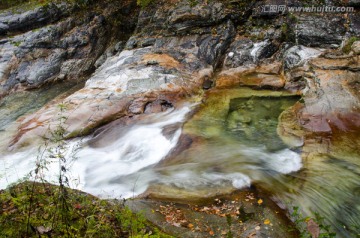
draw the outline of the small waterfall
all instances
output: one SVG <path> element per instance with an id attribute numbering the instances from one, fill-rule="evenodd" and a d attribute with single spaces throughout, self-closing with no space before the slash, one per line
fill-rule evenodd
<path id="1" fill-rule="evenodd" d="M 155 114 L 151 114 L 139 123 L 122 129 L 122 133 L 119 133 L 116 139 L 107 137 L 106 134 L 101 137 L 101 144 L 105 146 L 92 146 L 97 139 L 90 137 L 68 141 L 66 155 L 68 165 L 70 169 L 67 173 L 70 179 L 70 186 L 102 197 L 128 197 L 144 192 L 147 186 L 133 188 L 137 184 L 129 183 L 115 182 L 118 178 L 131 175 L 145 168 L 156 164 L 168 154 L 176 145 L 181 134 L 181 125 L 184 121 L 187 114 L 191 111 L 191 107 L 186 106 L 181 109 Z M 30 171 L 34 171 L 39 151 L 37 148 L 33 147 L 27 150 L 13 154 L 6 155 L 0 158 L 0 189 L 27 177 Z M 45 152 L 48 173 L 44 176 L 46 180 L 53 183 L 57 183 L 59 171 L 59 164 L 57 159 L 49 159 Z M 170 133 L 165 133 L 163 128 L 173 127 Z M 112 128 L 113 132 L 117 128 Z"/>

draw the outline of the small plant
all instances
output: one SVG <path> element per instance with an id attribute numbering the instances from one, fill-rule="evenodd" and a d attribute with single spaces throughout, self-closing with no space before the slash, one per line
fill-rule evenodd
<path id="1" fill-rule="evenodd" d="M 63 116 L 67 106 L 60 103 L 56 128 L 49 130 L 49 137 L 44 139 L 44 145 L 39 149 L 35 169 L 24 179 L 29 180 L 9 187 L 5 190 L 0 191 L 0 201 L 1 207 L 0 211 L 1 237 L 123 237 L 170 237 L 162 233 L 147 222 L 143 215 L 133 213 L 124 204 L 124 200 L 102 200 L 79 191 L 70 189 L 70 178 L 68 174 L 71 164 L 71 160 L 75 158 L 76 150 L 70 150 L 64 136 L 66 131 L 65 124 L 67 118 Z M 58 169 L 55 183 L 59 185 L 52 185 L 48 180 L 49 167 L 55 163 L 58 165 Z"/>
<path id="2" fill-rule="evenodd" d="M 350 53 L 351 49 L 352 46 L 354 42 L 360 40 L 358 37 L 352 36 L 354 37 L 349 38 L 344 46 L 343 45 L 342 51 L 347 54 Z"/>
<path id="3" fill-rule="evenodd" d="M 137 5 L 141 7 L 141 8 L 145 8 L 152 2 L 154 1 L 152 0 L 137 0 Z"/>
<path id="4" fill-rule="evenodd" d="M 232 219 L 230 214 L 227 214 L 226 217 L 228 227 L 228 231 L 226 237 L 227 238 L 233 238 L 233 236 L 231 230 L 232 223 Z"/>
<path id="5" fill-rule="evenodd" d="M 196 0 L 188 0 L 190 6 L 193 7 L 197 5 L 198 3 L 198 1 Z"/>
<path id="6" fill-rule="evenodd" d="M 295 223 L 295 224 L 300 232 L 301 238 L 310 238 L 314 237 L 325 238 L 335 238 L 337 234 L 331 231 L 331 227 L 329 225 L 325 225 L 324 220 L 324 219 L 319 213 L 315 212 L 314 215 L 316 217 L 303 217 L 303 216 L 300 212 L 300 211 L 299 207 L 293 207 L 293 211 L 291 215 Z M 314 233 L 318 233 L 318 237 L 317 234 Z"/>

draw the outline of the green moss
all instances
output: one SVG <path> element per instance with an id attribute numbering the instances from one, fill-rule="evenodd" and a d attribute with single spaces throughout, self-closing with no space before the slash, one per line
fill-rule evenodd
<path id="1" fill-rule="evenodd" d="M 350 53 L 351 49 L 352 46 L 354 42 L 359 40 L 359 38 L 354 36 L 350 38 L 344 46 L 343 45 L 342 51 L 347 54 Z"/>
<path id="2" fill-rule="evenodd" d="M 11 41 L 11 44 L 17 47 L 19 47 L 21 45 L 21 41 Z"/>
<path id="3" fill-rule="evenodd" d="M 9 3 L 0 3 L 0 10 L 1 12 L 6 11 L 11 11 L 13 14 L 20 13 L 27 11 L 32 10 L 38 7 L 45 6 L 48 4 L 49 4 L 50 0 L 36 0 L 22 1 L 18 0 L 20 1 L 9 1 Z M 4 9 L 8 9 L 9 10 L 4 10 Z"/>
<path id="4" fill-rule="evenodd" d="M 162 233 L 155 227 L 148 223 L 141 214 L 134 214 L 123 204 L 123 200 L 102 200 L 90 195 L 76 190 L 66 189 L 66 199 L 65 204 L 61 203 L 59 199 L 61 187 L 43 183 L 25 182 L 9 188 L 0 192 L 0 203 L 3 207 L 0 211 L 1 237 L 42 237 L 39 231 L 41 226 L 47 231 L 42 234 L 48 237 L 136 237 L 171 237 Z"/>
<path id="5" fill-rule="evenodd" d="M 137 0 L 138 7 L 139 6 L 142 8 L 146 8 L 149 4 L 153 2 L 153 0 Z"/>

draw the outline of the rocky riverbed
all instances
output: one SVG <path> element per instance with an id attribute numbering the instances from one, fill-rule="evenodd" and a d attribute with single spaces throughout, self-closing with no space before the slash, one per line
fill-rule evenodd
<path id="1" fill-rule="evenodd" d="M 79 159 L 75 166 L 80 174 L 83 190 L 101 196 L 101 189 L 108 188 L 107 194 L 134 194 L 146 199 L 132 202 L 148 211 L 155 210 L 156 201 L 166 207 L 169 200 L 177 204 L 192 203 L 234 194 L 228 201 L 236 203 L 250 194 L 245 188 L 251 187 L 272 205 L 256 214 L 269 210 L 273 217 L 280 208 L 282 216 L 278 222 L 292 223 L 286 217 L 293 206 L 299 206 L 304 214 L 320 213 L 341 237 L 358 235 L 360 214 L 356 199 L 359 188 L 360 156 L 358 152 L 360 122 L 360 14 L 358 1 L 327 1 L 327 4 L 354 7 L 352 13 L 270 13 L 261 11 L 263 5 L 305 6 L 303 2 L 290 0 L 238 1 L 189 1 L 185 0 L 165 1 L 153 1 L 146 7 L 141 8 L 132 0 L 82 4 L 76 1 L 35 2 L 0 10 L 0 136 L 1 160 L 5 161 L 0 172 L 12 173 L 21 167 L 21 174 L 26 174 L 31 168 L 30 162 L 43 138 L 50 138 L 61 122 L 63 137 L 73 144 L 81 142 Z M 189 221 L 184 228 L 203 238 L 211 231 L 218 236 L 225 235 L 210 229 L 189 227 Z M 244 237 L 252 237 L 253 233 L 245 231 L 246 225 L 235 230 Z M 280 238 L 280 227 L 265 234 Z M 22 179 L 18 176 L 0 176 L 1 181 Z M 257 237 L 265 235 L 255 226 L 251 228 Z M 249 224 L 265 223 L 256 216 Z M 156 215 L 167 215 L 162 207 Z M 217 216 L 226 225 L 226 213 L 225 217 Z M 161 226 L 157 219 L 149 217 L 157 225 Z M 195 218 L 194 209 L 186 208 Z M 177 219 L 167 225 L 178 224 Z M 174 229 L 175 235 L 182 231 Z"/>

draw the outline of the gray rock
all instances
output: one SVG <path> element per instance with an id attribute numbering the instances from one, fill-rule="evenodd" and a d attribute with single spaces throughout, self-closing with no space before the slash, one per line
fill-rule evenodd
<path id="1" fill-rule="evenodd" d="M 83 75 L 88 73 L 94 65 L 95 61 L 104 50 L 106 40 L 105 36 L 106 29 L 100 16 L 94 16 L 88 20 L 76 22 L 71 19 L 65 20 L 53 25 L 49 25 L 38 30 L 24 33 L 2 41 L 0 45 L 0 76 L 3 80 L 2 86 L 6 92 L 20 84 L 24 88 L 38 87 L 46 82 L 60 78 L 77 79 Z M 71 63 L 73 67 L 68 71 L 68 64 L 64 64 L 64 69 L 62 69 L 63 62 L 75 59 Z M 86 58 L 86 62 L 82 61 Z"/>
<path id="2" fill-rule="evenodd" d="M 177 31 L 186 31 L 198 27 L 202 27 L 212 25 L 219 22 L 225 18 L 224 9 L 223 4 L 215 2 L 208 5 L 199 4 L 194 7 L 187 5 L 184 6 L 180 4 L 179 6 L 174 9 L 168 19 L 169 29 Z"/>
<path id="3" fill-rule="evenodd" d="M 350 29 L 351 33 L 355 35 L 360 36 L 360 12 L 356 12 L 358 13 L 349 14 L 350 24 Z"/>
<path id="4" fill-rule="evenodd" d="M 218 28 L 218 35 L 216 36 L 209 35 L 202 38 L 199 44 L 199 56 L 205 60 L 207 64 L 212 65 L 213 65 L 215 68 L 218 63 L 220 59 L 220 58 L 225 52 L 231 43 L 231 42 L 235 35 L 235 32 L 233 24 L 229 20 L 226 25 L 220 25 Z"/>
<path id="5" fill-rule="evenodd" d="M 107 57 L 106 54 L 104 54 L 100 56 L 96 61 L 94 65 L 97 69 L 99 67 L 106 61 Z"/>
<path id="6" fill-rule="evenodd" d="M 120 52 L 124 49 L 124 44 L 126 44 L 122 41 L 119 41 L 119 42 L 115 44 L 115 51 Z"/>
<path id="7" fill-rule="evenodd" d="M 233 54 L 228 54 L 228 55 L 225 60 L 225 66 L 227 67 L 234 68 L 239 67 L 239 66 L 253 63 L 253 58 L 251 55 L 251 49 L 253 48 L 254 44 L 250 39 L 242 39 L 236 41 L 232 43 L 230 47 L 230 52 Z"/>
<path id="8" fill-rule="evenodd" d="M 359 7 L 360 7 L 360 0 L 349 0 L 347 4 L 348 6 Z"/>
<path id="9" fill-rule="evenodd" d="M 9 26 L 8 25 L 1 22 L 0 23 L 0 35 L 1 35 L 7 32 L 9 28 Z"/>
<path id="10" fill-rule="evenodd" d="M 360 41 L 355 41 L 357 42 L 354 42 L 351 48 L 354 53 L 358 55 L 360 55 Z"/>
<path id="11" fill-rule="evenodd" d="M 127 41 L 125 45 L 125 49 L 129 49 L 127 50 L 133 49 L 137 47 L 138 41 L 136 37 L 135 36 L 131 36 L 133 37 L 130 37 L 128 41 Z"/>
<path id="12" fill-rule="evenodd" d="M 322 51 L 315 49 L 302 46 L 293 46 L 284 53 L 284 65 L 286 69 L 292 69 L 292 68 L 300 66 L 305 63 L 308 59 L 316 57 L 320 55 Z"/>
<path id="13" fill-rule="evenodd" d="M 72 5 L 66 2 L 58 4 L 51 3 L 29 10 L 23 9 L 22 11 L 21 6 L 18 10 L 21 12 L 14 14 L 11 10 L 2 12 L 0 15 L 0 35 L 7 32 L 20 31 L 32 29 L 43 25 L 48 23 L 52 23 L 58 20 L 62 17 L 68 15 L 72 9 Z"/>
<path id="14" fill-rule="evenodd" d="M 235 68 L 241 66 L 253 64 L 257 63 L 263 59 L 271 57 L 277 50 L 278 46 L 273 43 L 272 41 L 268 40 L 256 43 L 253 42 L 249 39 L 242 39 L 232 43 L 230 47 L 230 51 L 232 54 L 229 53 L 226 57 L 225 62 L 225 66 L 229 68 Z"/>
<path id="15" fill-rule="evenodd" d="M 302 45 L 313 47 L 317 47 L 330 48 L 332 44 L 340 45 L 346 32 L 346 26 L 345 28 L 346 19 L 341 16 L 333 16 L 329 14 L 325 16 L 315 15 L 311 14 L 298 17 L 298 22 L 295 27 L 297 31 L 298 43 Z"/>
<path id="16" fill-rule="evenodd" d="M 147 39 L 143 39 L 139 44 L 141 47 L 145 47 L 154 45 L 156 41 L 156 38 L 145 38 Z"/>

